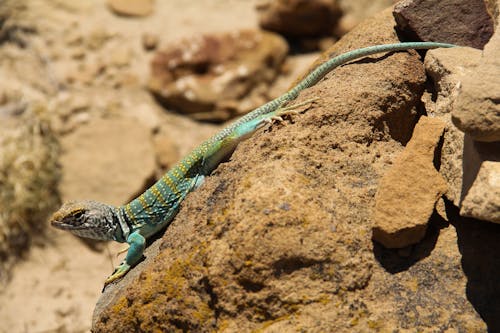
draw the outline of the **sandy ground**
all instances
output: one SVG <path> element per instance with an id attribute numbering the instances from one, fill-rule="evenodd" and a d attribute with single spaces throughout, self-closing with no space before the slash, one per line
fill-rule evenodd
<path id="1" fill-rule="evenodd" d="M 90 330 L 92 312 L 96 301 L 101 292 L 103 280 L 120 260 L 113 254 L 122 248 L 122 244 L 109 244 L 106 251 L 94 251 L 80 240 L 66 233 L 51 228 L 45 241 L 32 247 L 26 258 L 13 269 L 11 281 L 0 292 L 0 332 L 86 332 Z M 141 46 L 141 36 L 145 33 L 153 33 L 159 36 L 161 45 L 202 32 L 225 31 L 240 28 L 252 28 L 257 26 L 253 0 L 204 0 L 190 1 L 180 0 L 156 1 L 153 14 L 145 18 L 126 18 L 115 15 L 107 7 L 104 1 L 55 1 L 28 1 L 32 17 L 37 20 L 41 28 L 36 36 L 37 44 L 48 48 L 42 50 L 50 54 L 60 52 L 60 56 L 49 65 L 56 78 L 74 64 L 64 56 L 67 51 L 64 40 L 70 36 L 87 36 L 97 29 L 105 29 L 108 33 L 116 35 L 117 44 L 134 51 L 129 70 L 139 78 L 138 90 L 148 77 L 150 53 L 146 53 Z M 102 90 L 101 99 L 112 99 L 124 93 L 118 89 L 108 94 L 105 87 L 101 87 L 96 82 L 85 89 Z M 104 49 L 100 57 L 106 57 Z M 86 55 L 87 59 L 93 55 Z"/>

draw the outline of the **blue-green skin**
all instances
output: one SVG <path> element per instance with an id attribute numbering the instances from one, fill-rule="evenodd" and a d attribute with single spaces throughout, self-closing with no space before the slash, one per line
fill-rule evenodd
<path id="1" fill-rule="evenodd" d="M 168 225 L 178 212 L 181 203 L 188 193 L 198 187 L 203 183 L 205 176 L 209 175 L 225 157 L 233 151 L 237 144 L 249 136 L 271 118 L 278 116 L 283 112 L 280 108 L 284 103 L 294 100 L 302 90 L 314 85 L 329 72 L 335 68 L 348 62 L 354 60 L 377 53 L 417 49 L 447 48 L 455 46 L 451 44 L 430 42 L 412 42 L 404 43 L 378 45 L 359 49 L 348 52 L 331 59 L 317 67 L 298 84 L 286 93 L 249 113 L 204 142 L 177 164 L 159 180 L 142 194 L 131 202 L 121 207 L 110 207 L 117 217 L 119 226 L 114 227 L 111 234 L 96 237 L 95 229 L 92 236 L 83 232 L 74 233 L 88 237 L 110 239 L 120 242 L 127 242 L 130 246 L 125 259 L 105 283 L 109 283 L 122 276 L 134 265 L 141 260 L 145 245 L 146 239 Z"/>

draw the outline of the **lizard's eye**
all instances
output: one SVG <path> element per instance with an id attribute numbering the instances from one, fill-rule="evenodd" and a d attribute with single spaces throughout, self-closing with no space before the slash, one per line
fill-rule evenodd
<path id="1" fill-rule="evenodd" d="M 84 212 L 83 211 L 80 211 L 76 212 L 73 216 L 74 218 L 79 219 L 84 215 Z"/>

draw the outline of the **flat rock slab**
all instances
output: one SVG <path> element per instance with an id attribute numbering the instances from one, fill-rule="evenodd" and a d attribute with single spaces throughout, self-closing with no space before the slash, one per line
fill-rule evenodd
<path id="1" fill-rule="evenodd" d="M 405 149 L 397 158 L 390 170 L 385 174 L 381 180 L 377 191 L 374 215 L 373 239 L 379 242 L 388 248 L 402 248 L 419 242 L 424 238 L 428 222 L 437 201 L 447 190 L 447 185 L 445 181 L 433 165 L 434 154 L 444 130 L 445 124 L 441 120 L 434 118 L 422 117 L 416 126 L 412 137 Z"/>
<path id="2" fill-rule="evenodd" d="M 134 119 L 127 117 L 97 118 L 84 125 L 79 126 L 76 130 L 61 138 L 63 152 L 61 159 L 63 174 L 60 189 L 63 201 L 89 199 L 117 205 L 123 204 L 142 191 L 151 180 L 155 171 L 155 155 L 151 139 L 150 129 Z"/>

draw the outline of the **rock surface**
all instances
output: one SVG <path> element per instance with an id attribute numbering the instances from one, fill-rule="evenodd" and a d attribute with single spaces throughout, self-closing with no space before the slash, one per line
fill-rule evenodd
<path id="1" fill-rule="evenodd" d="M 485 161 L 482 163 L 475 180 L 465 197 L 461 205 L 460 214 L 463 216 L 474 217 L 482 220 L 500 223 L 500 161 Z M 500 151 L 500 145 L 496 144 L 497 151 Z"/>
<path id="2" fill-rule="evenodd" d="M 188 196 L 180 212 L 163 237 L 147 250 L 146 259 L 120 281 L 105 290 L 95 310 L 93 332 L 173 330 L 242 332 L 313 331 L 431 331 L 435 330 L 482 331 L 500 329 L 498 297 L 500 291 L 495 279 L 498 275 L 500 225 L 464 222 L 452 208 L 448 206 L 450 225 L 434 216 L 424 240 L 406 252 L 392 252 L 371 241 L 371 217 L 377 185 L 382 175 L 409 139 L 426 78 L 419 58 L 413 51 L 371 57 L 340 68 L 300 96 L 297 102 L 320 96 L 312 108 L 302 115 L 258 133 L 238 147 L 230 162 L 221 165 L 201 188 Z M 390 10 L 360 25 L 333 47 L 325 56 L 376 43 L 397 41 Z"/>
<path id="3" fill-rule="evenodd" d="M 452 118 L 454 123 L 459 129 L 468 134 L 475 140 L 489 142 L 500 141 L 500 80 L 498 79 L 500 76 L 500 30 L 497 29 L 494 35 L 484 48 L 480 62 L 473 74 L 465 77 L 461 81 L 461 88 L 456 101 L 452 114 Z"/>
<path id="4" fill-rule="evenodd" d="M 261 105 L 270 98 L 268 94 L 269 86 L 275 79 L 280 70 L 285 57 L 288 51 L 288 47 L 284 39 L 276 34 L 257 31 L 244 30 L 235 32 L 215 35 L 205 35 L 181 42 L 156 54 L 151 64 L 152 74 L 149 87 L 163 104 L 198 120 L 222 121 L 247 112 Z"/>
<path id="5" fill-rule="evenodd" d="M 418 243 L 424 238 L 428 223 L 437 201 L 447 190 L 447 185 L 445 181 L 433 165 L 434 156 L 437 149 L 446 124 L 439 119 L 422 117 L 415 127 L 411 140 L 393 165 L 381 179 L 377 190 L 374 214 L 373 239 L 379 242 L 387 248 L 401 248 Z"/>
<path id="6" fill-rule="evenodd" d="M 500 176 L 498 167 L 500 156 L 498 145 L 500 129 L 500 111 L 498 102 L 500 90 L 497 78 L 500 74 L 500 64 L 497 56 L 500 45 L 499 38 L 500 34 L 496 31 L 482 52 L 470 49 L 431 50 L 426 58 L 426 68 L 435 81 L 438 93 L 434 103 L 426 97 L 426 106 L 448 123 L 443 146 L 440 171 L 448 182 L 451 189 L 447 195 L 465 216 L 496 222 L 498 218 L 498 200 L 496 196 L 495 179 Z M 493 8 L 500 8 L 500 2 L 489 2 Z M 492 10 L 497 16 L 499 10 Z M 493 17 L 498 23 L 500 17 Z M 456 126 L 451 126 L 450 119 Z"/>
<path id="7" fill-rule="evenodd" d="M 146 188 L 148 183 L 154 176 L 156 166 L 150 132 L 134 119 L 126 117 L 111 117 L 102 119 L 97 118 L 86 124 L 81 126 L 61 139 L 63 153 L 61 157 L 63 172 L 60 188 L 63 201 L 78 200 L 89 198 L 110 204 L 121 205 Z M 85 179 L 84 186 L 81 179 Z"/>
<path id="8" fill-rule="evenodd" d="M 447 182 L 449 188 L 445 196 L 458 207 L 461 201 L 464 173 L 463 167 L 464 139 L 464 134 L 452 124 L 451 113 L 453 109 L 456 98 L 459 92 L 460 83 L 465 77 L 473 74 L 480 61 L 481 55 L 481 51 L 473 48 L 452 48 L 450 49 L 438 49 L 428 51 L 424 62 L 426 70 L 432 79 L 435 93 L 433 97 L 430 93 L 423 96 L 424 103 L 428 113 L 442 120 L 447 124 L 441 152 L 440 172 Z"/>
<path id="9" fill-rule="evenodd" d="M 458 0 L 405 0 L 399 2 L 395 7 L 394 12 L 394 16 L 400 30 L 411 39 L 431 41 L 447 42 L 463 46 L 467 46 L 482 49 L 492 35 L 493 31 L 493 20 L 489 13 L 483 0 L 470 0 L 466 1 Z"/>
<path id="10" fill-rule="evenodd" d="M 307 37 L 331 35 L 341 15 L 341 12 L 337 0 L 264 0 L 258 2 L 256 7 L 259 17 L 259 25 L 264 29 L 276 32 L 289 37 Z"/>

